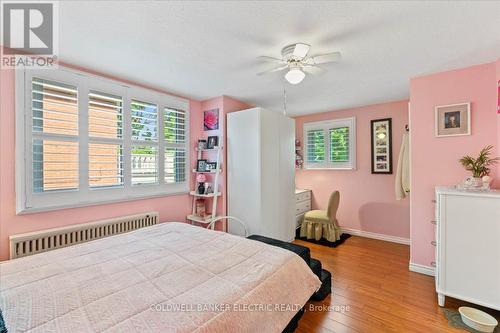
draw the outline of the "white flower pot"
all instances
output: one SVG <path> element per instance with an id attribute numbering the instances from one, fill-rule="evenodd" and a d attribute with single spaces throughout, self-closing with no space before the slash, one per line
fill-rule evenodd
<path id="1" fill-rule="evenodd" d="M 474 177 L 473 180 L 474 180 L 473 182 L 473 186 L 476 187 L 482 187 L 483 183 L 482 178 L 480 177 Z"/>

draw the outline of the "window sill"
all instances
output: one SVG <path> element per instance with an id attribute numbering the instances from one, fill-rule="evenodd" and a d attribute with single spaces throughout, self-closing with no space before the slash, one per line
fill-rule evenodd
<path id="1" fill-rule="evenodd" d="M 137 201 L 157 198 L 174 196 L 187 195 L 189 194 L 189 190 L 184 190 L 186 191 L 182 191 L 171 193 L 161 193 L 150 195 L 138 197 L 133 197 L 116 199 L 106 200 L 102 200 L 98 202 L 83 202 L 75 204 L 71 204 L 43 207 L 36 207 L 24 208 L 16 212 L 16 215 L 24 215 L 36 213 L 53 211 L 66 209 L 79 208 L 102 205 L 113 204 L 124 202 Z"/>

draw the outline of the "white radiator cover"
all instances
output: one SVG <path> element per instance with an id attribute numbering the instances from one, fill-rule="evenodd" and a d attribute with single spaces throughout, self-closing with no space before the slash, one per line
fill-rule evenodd
<path id="1" fill-rule="evenodd" d="M 110 236 L 135 230 L 141 228 L 157 224 L 159 219 L 159 212 L 149 212 L 136 215 L 125 216 L 116 218 L 87 223 L 72 225 L 58 228 L 54 228 L 21 234 L 13 235 L 9 236 L 10 246 L 10 259 L 13 259 L 44 252 L 72 245 Z"/>

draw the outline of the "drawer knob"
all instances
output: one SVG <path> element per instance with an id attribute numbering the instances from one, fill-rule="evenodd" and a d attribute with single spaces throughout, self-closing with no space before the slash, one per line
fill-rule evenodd
<path id="1" fill-rule="evenodd" d="M 431 244 L 434 246 L 438 245 L 437 244 L 437 242 L 435 241 L 431 241 Z"/>
<path id="2" fill-rule="evenodd" d="M 434 262 L 431 262 L 431 266 L 434 267 L 436 267 L 436 262 L 432 261 Z"/>

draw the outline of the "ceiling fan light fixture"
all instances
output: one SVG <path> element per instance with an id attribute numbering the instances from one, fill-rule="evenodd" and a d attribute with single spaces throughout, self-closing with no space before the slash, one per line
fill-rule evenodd
<path id="1" fill-rule="evenodd" d="M 300 83 L 305 77 L 305 73 L 299 69 L 297 68 L 292 68 L 286 73 L 285 78 L 290 84 L 295 84 L 293 85 Z"/>

